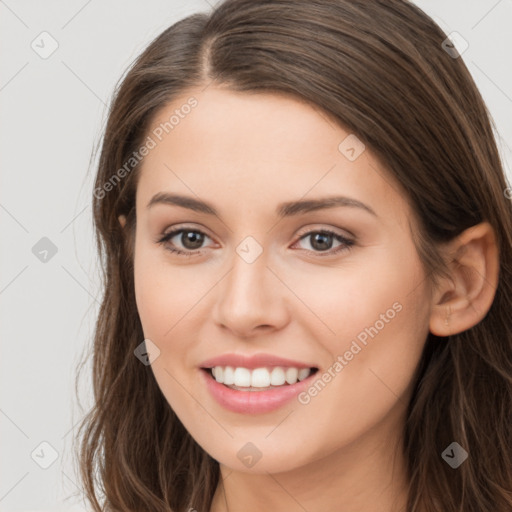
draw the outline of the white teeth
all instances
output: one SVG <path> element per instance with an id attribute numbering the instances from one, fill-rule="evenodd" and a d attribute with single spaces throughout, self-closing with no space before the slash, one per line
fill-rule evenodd
<path id="1" fill-rule="evenodd" d="M 311 369 L 307 368 L 303 368 L 298 371 L 298 380 L 301 381 L 308 377 L 310 375 L 311 371 Z"/>
<path id="2" fill-rule="evenodd" d="M 228 366 L 224 368 L 224 370 L 223 383 L 227 385 L 233 385 L 234 383 L 234 368 L 230 366 Z"/>
<path id="3" fill-rule="evenodd" d="M 269 387 L 270 385 L 270 374 L 266 368 L 260 368 L 252 370 L 251 381 L 251 386 L 260 388 Z"/>
<path id="4" fill-rule="evenodd" d="M 250 387 L 251 385 L 251 371 L 245 368 L 237 367 L 234 371 L 233 379 L 235 385 L 239 386 Z"/>
<path id="5" fill-rule="evenodd" d="M 211 369 L 212 374 L 217 382 L 230 386 L 240 387 L 267 388 L 270 386 L 281 386 L 287 384 L 291 385 L 308 377 L 311 373 L 311 368 L 302 368 L 300 369 L 291 367 L 287 368 L 281 367 L 258 368 L 251 370 L 246 368 L 226 366 L 227 367 L 217 366 Z"/>
<path id="6" fill-rule="evenodd" d="M 285 373 L 286 381 L 289 384 L 293 384 L 297 382 L 298 378 L 298 369 L 296 368 L 287 368 Z"/>
<path id="7" fill-rule="evenodd" d="M 223 368 L 221 367 L 215 367 L 214 370 L 215 370 L 214 375 L 217 382 L 223 383 Z"/>
<path id="8" fill-rule="evenodd" d="M 270 384 L 276 386 L 282 385 L 285 384 L 286 379 L 284 370 L 280 367 L 275 367 L 272 371 L 270 378 Z"/>

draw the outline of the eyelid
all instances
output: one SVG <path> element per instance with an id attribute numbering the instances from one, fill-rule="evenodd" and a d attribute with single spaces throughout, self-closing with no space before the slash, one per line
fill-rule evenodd
<path id="1" fill-rule="evenodd" d="M 355 240 L 356 236 L 348 230 L 335 227 L 328 227 L 324 224 L 313 224 L 300 229 L 297 235 L 298 239 L 299 239 L 303 236 L 312 232 L 323 231 L 332 232 L 344 238 L 350 238 Z M 173 226 L 168 232 L 164 232 L 158 239 L 166 236 L 171 233 L 176 234 L 177 231 L 184 230 L 196 231 L 205 235 L 213 240 L 213 237 L 208 234 L 206 228 L 187 225 L 178 224 Z M 344 233 L 338 231 L 344 231 Z"/>
<path id="2" fill-rule="evenodd" d="M 300 238 L 304 235 L 308 234 L 312 232 L 331 232 L 343 238 L 348 239 L 355 241 L 356 237 L 355 235 L 346 229 L 328 226 L 327 228 L 325 224 L 313 224 L 306 227 L 300 230 L 297 236 Z"/>
<path id="3" fill-rule="evenodd" d="M 202 227 L 198 228 L 192 226 L 186 225 L 182 225 L 178 224 L 163 233 L 158 235 L 154 243 L 163 244 L 167 243 L 170 239 L 184 231 L 188 231 L 200 233 L 211 240 L 214 238 L 208 234 L 206 229 Z M 195 250 L 188 250 L 187 252 L 191 253 L 191 254 L 203 251 L 204 248 Z"/>
<path id="4" fill-rule="evenodd" d="M 203 234 L 209 238 L 213 240 L 213 237 L 208 234 L 207 229 L 201 226 L 199 227 L 187 225 L 178 224 L 170 227 L 162 233 L 157 237 L 157 241 L 162 238 L 166 237 L 170 234 L 176 235 L 179 231 L 192 231 L 197 232 Z"/>

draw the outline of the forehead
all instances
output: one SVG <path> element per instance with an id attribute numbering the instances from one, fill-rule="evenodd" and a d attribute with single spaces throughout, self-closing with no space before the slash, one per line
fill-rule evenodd
<path id="1" fill-rule="evenodd" d="M 154 146 L 143 159 L 137 194 L 138 207 L 145 207 L 153 195 L 163 191 L 196 195 L 216 204 L 224 204 L 228 209 L 231 199 L 246 209 L 274 209 L 279 202 L 332 195 L 349 196 L 369 204 L 384 216 L 402 217 L 408 215 L 408 206 L 398 186 L 374 155 L 352 134 L 319 108 L 289 96 L 271 93 L 242 93 L 210 86 L 205 90 L 191 89 L 161 109 L 154 117 L 147 135 L 153 140 Z"/>

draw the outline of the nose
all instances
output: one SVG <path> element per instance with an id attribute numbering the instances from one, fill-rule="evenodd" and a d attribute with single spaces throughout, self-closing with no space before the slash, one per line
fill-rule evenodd
<path id="1" fill-rule="evenodd" d="M 217 287 L 217 293 L 213 312 L 214 322 L 224 330 L 229 330 L 233 336 L 240 338 L 249 338 L 264 332 L 270 332 L 283 328 L 289 320 L 289 312 L 285 286 L 276 275 L 275 271 L 269 268 L 265 251 L 252 263 L 246 262 L 237 252 L 233 255 L 231 269 Z"/>

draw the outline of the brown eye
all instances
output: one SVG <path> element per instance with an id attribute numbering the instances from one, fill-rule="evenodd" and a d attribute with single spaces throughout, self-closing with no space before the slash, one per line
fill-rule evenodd
<path id="1" fill-rule="evenodd" d="M 166 249 L 177 254 L 190 256 L 195 254 L 200 250 L 205 238 L 209 238 L 206 234 L 201 231 L 194 229 L 179 228 L 171 231 L 158 240 L 157 243 L 164 245 Z M 171 240 L 176 238 L 175 243 Z M 181 248 L 178 246 L 181 244 Z"/>
<path id="2" fill-rule="evenodd" d="M 331 255 L 336 254 L 344 250 L 348 250 L 355 242 L 344 237 L 332 231 L 326 230 L 320 230 L 318 231 L 311 231 L 302 236 L 298 241 L 309 239 L 312 249 L 304 249 L 308 251 L 316 253 L 319 255 L 323 256 L 322 252 L 326 255 Z M 334 239 L 341 243 L 339 246 L 332 249 Z"/>
<path id="3" fill-rule="evenodd" d="M 199 249 L 204 240 L 204 234 L 196 231 L 187 230 L 183 230 L 179 239 L 180 241 L 186 249 L 193 250 Z"/>

